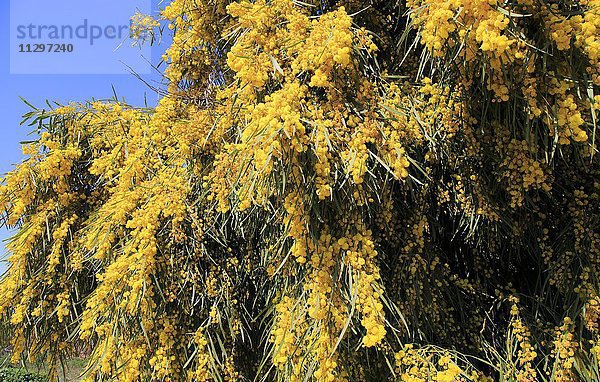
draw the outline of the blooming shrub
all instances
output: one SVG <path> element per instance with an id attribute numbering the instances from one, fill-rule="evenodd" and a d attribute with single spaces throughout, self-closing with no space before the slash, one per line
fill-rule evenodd
<path id="1" fill-rule="evenodd" d="M 314 381 L 567 381 L 599 379 L 600 165 L 596 129 L 600 104 L 600 4 L 595 0 L 547 3 L 535 0 L 501 3 L 494 0 L 327 1 L 257 0 L 173 0 L 161 13 L 175 36 L 165 55 L 166 94 L 152 111 L 114 101 L 73 104 L 51 110 L 34 110 L 26 116 L 38 130 L 40 139 L 23 147 L 28 157 L 5 177 L 0 193 L 5 225 L 19 229 L 8 245 L 11 267 L 0 283 L 0 312 L 12 336 L 13 360 L 43 358 L 53 367 L 82 347 L 91 349 L 87 380 L 235 381 L 240 380 Z M 156 23 L 141 18 L 144 35 Z"/>

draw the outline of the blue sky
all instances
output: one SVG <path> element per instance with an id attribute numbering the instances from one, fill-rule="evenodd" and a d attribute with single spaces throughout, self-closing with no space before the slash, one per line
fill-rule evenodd
<path id="1" fill-rule="evenodd" d="M 14 164 L 23 159 L 19 142 L 32 138 L 28 135 L 30 127 L 20 126 L 21 116 L 28 111 L 28 107 L 18 97 L 22 97 L 34 105 L 44 105 L 46 100 L 54 100 L 61 103 L 67 103 L 71 101 L 84 101 L 92 98 L 101 99 L 113 97 L 113 87 L 119 97 L 134 105 L 142 106 L 146 99 L 150 106 L 157 103 L 157 95 L 141 81 L 130 73 L 124 64 L 120 74 L 10 74 L 10 56 L 16 48 L 10 41 L 10 1 L 18 2 L 23 0 L 0 0 L 0 48 L 2 52 L 0 64 L 0 112 L 3 122 L 0 126 L 0 173 L 4 174 L 12 169 Z M 151 60 L 156 65 L 169 41 L 165 41 L 160 45 L 152 48 Z M 145 80 L 155 84 L 160 78 L 159 74 L 143 75 Z M 159 0 L 152 0 L 152 13 L 157 14 Z M 0 239 L 4 240 L 11 234 L 4 229 L 0 229 Z M 138 2 L 142 6 L 149 1 L 128 0 L 124 2 L 130 4 Z M 105 3 L 105 0 L 89 0 L 84 3 Z M 51 3 L 60 10 L 60 0 Z M 6 254 L 2 243 L 0 250 L 4 258 Z M 5 264 L 0 262 L 0 272 L 4 272 Z M 43 3 L 48 0 L 38 0 Z M 43 56 L 38 55 L 36 59 Z"/>

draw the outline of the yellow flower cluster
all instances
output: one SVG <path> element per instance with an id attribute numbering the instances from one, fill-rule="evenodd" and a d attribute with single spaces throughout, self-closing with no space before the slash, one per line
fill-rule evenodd
<path id="1" fill-rule="evenodd" d="M 428 381 L 443 382 L 474 381 L 487 381 L 487 378 L 475 372 L 470 373 L 462 369 L 453 361 L 453 357 L 450 354 L 442 352 L 438 353 L 433 349 L 421 348 L 411 344 L 405 344 L 400 351 L 395 354 L 395 365 L 399 376 L 398 380 L 404 382 L 424 382 Z"/>
<path id="2" fill-rule="evenodd" d="M 501 166 L 504 171 L 503 176 L 508 182 L 507 190 L 511 199 L 511 206 L 515 207 L 523 204 L 524 193 L 532 189 L 543 189 L 546 191 L 550 191 L 550 186 L 542 165 L 535 159 L 532 156 L 529 143 L 525 140 L 519 141 L 512 139 L 505 148 L 507 154 L 505 159 Z"/>
<path id="3" fill-rule="evenodd" d="M 533 348 L 531 342 L 531 333 L 528 327 L 523 322 L 520 316 L 519 301 L 518 297 L 510 296 L 509 300 L 511 304 L 510 317 L 510 328 L 518 346 L 517 365 L 518 369 L 513 371 L 517 381 L 523 381 L 523 382 L 536 380 L 538 376 L 534 364 L 535 360 L 537 356 L 537 352 Z"/>
<path id="4" fill-rule="evenodd" d="M 207 80 L 215 75 L 214 67 L 215 61 L 207 59 L 219 38 L 221 32 L 218 28 L 222 19 L 227 15 L 224 2 L 219 1 L 213 5 L 203 1 L 191 0 L 176 0 L 170 2 L 162 12 L 162 16 L 169 21 L 169 29 L 175 31 L 172 43 L 166 50 L 163 60 L 169 64 L 165 70 L 165 75 L 169 82 L 169 92 L 174 93 L 181 92 L 180 85 L 181 81 L 196 81 L 201 82 Z M 218 57 L 222 61 L 225 57 Z"/>
<path id="5" fill-rule="evenodd" d="M 276 322 L 276 328 L 273 332 L 273 336 L 272 340 L 274 348 L 273 363 L 277 368 L 284 368 L 289 359 L 292 357 L 295 351 L 295 343 L 297 342 L 297 338 L 295 338 L 295 328 L 300 324 L 294 321 L 294 310 L 295 301 L 288 297 L 284 297 L 276 306 L 277 315 Z"/>
<path id="6" fill-rule="evenodd" d="M 420 34 L 422 42 L 432 53 L 434 57 L 442 57 L 459 47 L 465 47 L 456 52 L 468 63 L 482 59 L 489 60 L 489 65 L 487 69 L 487 89 L 493 91 L 499 100 L 508 101 L 509 87 L 502 75 L 502 67 L 511 64 L 517 56 L 523 56 L 514 47 L 516 40 L 505 32 L 510 21 L 508 17 L 497 9 L 495 0 L 472 0 L 468 1 L 411 1 L 407 4 L 411 9 L 411 17 L 421 29 Z"/>
<path id="7" fill-rule="evenodd" d="M 592 75 L 594 84 L 599 87 L 600 83 L 600 39 L 599 35 L 600 25 L 600 2 L 597 0 L 591 0 L 583 2 L 587 8 L 583 15 L 583 19 L 576 19 L 580 23 L 576 37 L 576 44 L 582 48 L 588 57 L 591 63 L 590 68 L 590 75 Z"/>
<path id="8" fill-rule="evenodd" d="M 564 99 L 559 100 L 557 107 L 557 124 L 561 129 L 562 134 L 560 139 L 561 143 L 567 143 L 571 139 L 577 142 L 587 141 L 588 137 L 586 131 L 580 127 L 585 123 L 578 109 L 578 106 L 574 100 L 573 95 L 569 95 Z"/>
<path id="9" fill-rule="evenodd" d="M 143 14 L 138 11 L 131 17 L 130 30 L 130 37 L 135 40 L 141 40 L 142 42 L 154 36 L 154 29 L 159 27 L 160 23 L 150 15 Z"/>
<path id="10" fill-rule="evenodd" d="M 554 130 L 554 121 L 557 121 L 560 143 L 581 142 L 588 140 L 581 115 L 585 109 L 585 103 L 574 101 L 575 94 L 563 93 L 556 101 L 559 107 L 540 110 L 538 99 L 544 93 L 557 94 L 555 90 L 545 88 L 544 81 L 558 81 L 567 75 L 560 66 L 565 62 L 559 59 L 556 72 L 549 71 L 550 79 L 538 79 L 536 73 L 543 64 L 544 55 L 535 49 L 536 41 L 527 39 L 526 24 L 518 21 L 523 15 L 519 6 L 510 6 L 499 9 L 496 1 L 447 1 L 410 1 L 411 16 L 420 28 L 421 43 L 436 57 L 446 57 L 450 55 L 464 59 L 469 68 L 462 73 L 464 86 L 471 86 L 483 72 L 481 79 L 499 101 L 508 101 L 513 88 L 519 87 L 531 106 L 533 117 L 539 117 L 543 112 L 550 128 Z M 593 1 L 586 1 L 582 4 L 585 10 L 582 15 L 564 15 L 558 4 L 546 4 L 528 1 L 524 5 L 532 17 L 544 26 L 543 30 L 559 51 L 564 51 L 566 55 L 575 48 L 580 48 L 590 61 L 585 71 L 592 83 L 599 84 L 599 42 L 597 30 L 600 26 L 599 5 Z M 505 68 L 511 67 L 511 75 L 506 76 Z M 472 70 L 476 65 L 481 65 L 482 71 Z"/>
<path id="11" fill-rule="evenodd" d="M 306 40 L 292 48 L 291 51 L 297 54 L 297 58 L 290 65 L 293 75 L 303 71 L 313 71 L 309 84 L 311 86 L 325 87 L 333 84 L 332 79 L 333 72 L 337 65 L 341 68 L 349 66 L 351 62 L 351 54 L 353 39 L 353 35 L 350 29 L 352 21 L 342 6 L 338 10 L 324 14 L 323 16 L 312 22 L 312 29 L 310 34 Z"/>
<path id="12" fill-rule="evenodd" d="M 366 334 L 363 339 L 363 343 L 365 347 L 372 347 L 381 343 L 385 336 L 386 332 L 385 325 L 385 314 L 383 310 L 383 305 L 381 301 L 382 291 L 377 289 L 380 277 L 378 267 L 376 262 L 377 254 L 372 236 L 372 232 L 365 227 L 361 222 L 357 221 L 355 223 L 357 233 L 350 238 L 341 237 L 336 243 L 343 254 L 345 251 L 345 260 L 351 268 L 356 279 L 357 309 L 362 315 L 361 323 L 366 330 Z"/>
<path id="13" fill-rule="evenodd" d="M 503 32 L 506 28 L 509 22 L 509 18 L 502 14 L 494 10 L 490 10 L 486 16 L 484 13 L 482 21 L 477 26 L 475 30 L 475 37 L 477 41 L 481 43 L 480 48 L 483 52 L 488 52 L 497 57 L 501 57 L 516 40 L 509 39 Z"/>
<path id="14" fill-rule="evenodd" d="M 575 375 L 573 369 L 575 361 L 575 353 L 578 349 L 578 343 L 574 341 L 573 328 L 573 323 L 569 317 L 565 317 L 561 326 L 556 329 L 556 338 L 553 343 L 554 347 L 554 356 L 556 359 L 554 367 L 554 376 L 556 382 L 571 381 L 575 380 Z"/>

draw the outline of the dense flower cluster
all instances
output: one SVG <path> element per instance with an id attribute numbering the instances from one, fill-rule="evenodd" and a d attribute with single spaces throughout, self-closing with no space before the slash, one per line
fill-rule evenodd
<path id="1" fill-rule="evenodd" d="M 159 27 L 160 23 L 149 15 L 143 14 L 138 11 L 131 18 L 130 33 L 130 37 L 138 42 L 143 43 L 155 37 L 154 34 L 155 29 Z"/>

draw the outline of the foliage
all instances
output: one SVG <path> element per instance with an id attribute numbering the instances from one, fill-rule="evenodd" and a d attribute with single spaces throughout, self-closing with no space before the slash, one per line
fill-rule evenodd
<path id="1" fill-rule="evenodd" d="M 600 100 L 600 3 L 596 0 L 566 2 L 473 0 L 343 1 L 241 0 L 174 0 L 161 12 L 175 36 L 165 56 L 166 93 L 155 110 L 137 109 L 115 100 L 32 110 L 26 117 L 41 138 L 23 146 L 28 158 L 5 177 L 0 193 L 5 225 L 19 228 L 9 244 L 11 267 L 0 283 L 0 311 L 13 335 L 13 360 L 41 357 L 53 366 L 82 348 L 91 349 L 88 380 L 425 381 L 595 381 L 599 379 L 600 331 L 600 165 L 596 130 Z M 134 37 L 142 40 L 157 23 L 138 14 Z"/>
<path id="2" fill-rule="evenodd" d="M 44 382 L 48 379 L 44 376 L 36 373 L 28 372 L 15 368 L 4 368 L 0 370 L 0 382 Z"/>

